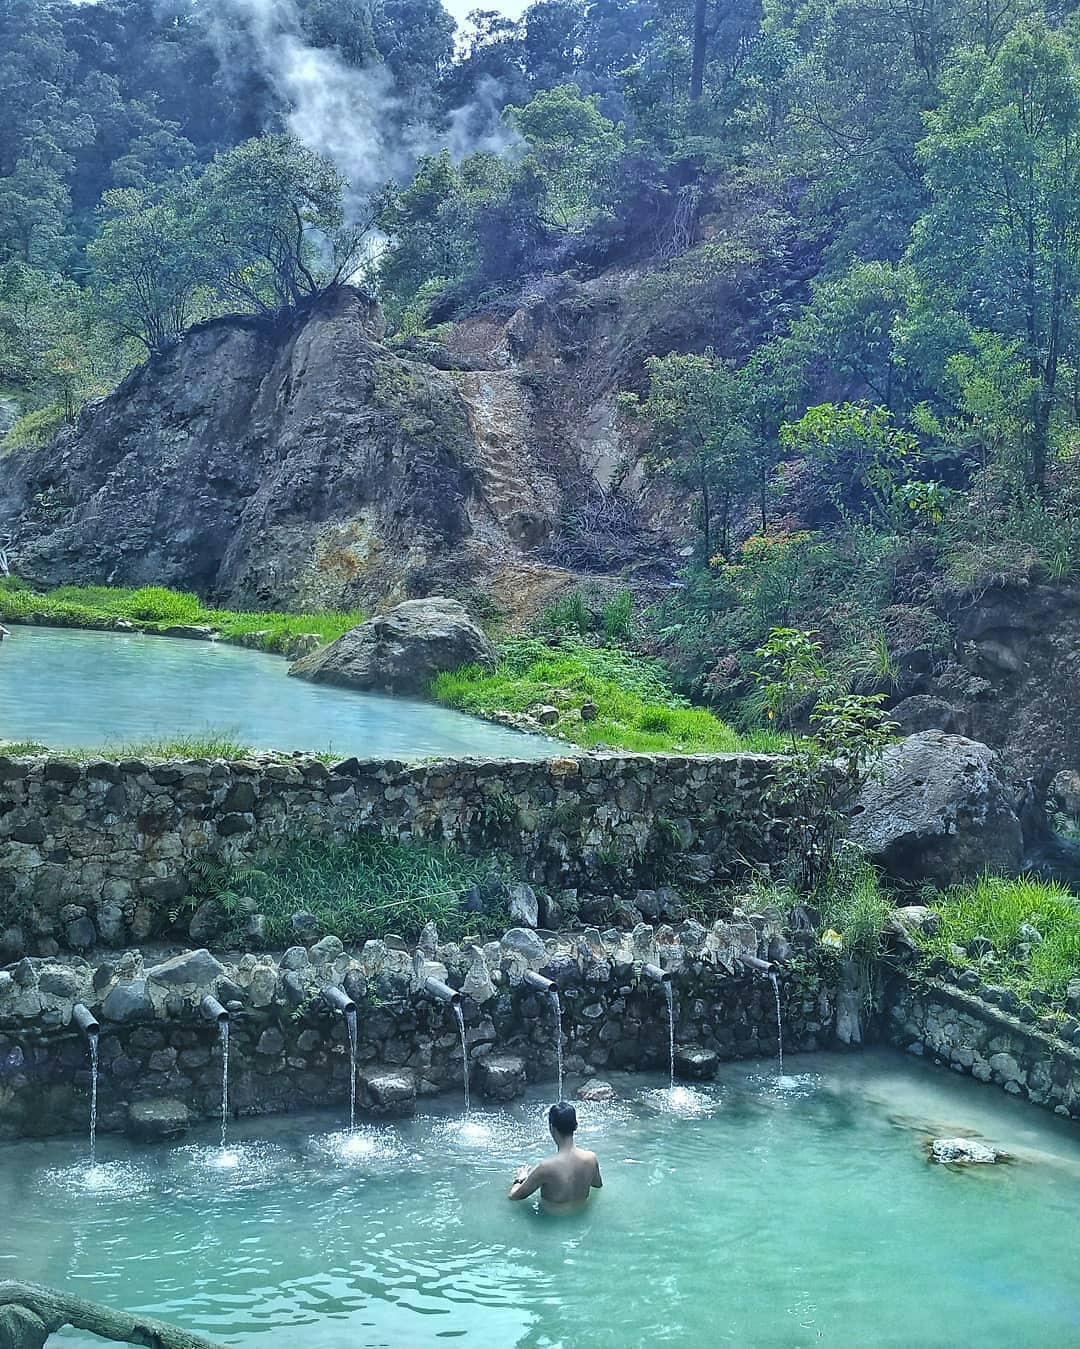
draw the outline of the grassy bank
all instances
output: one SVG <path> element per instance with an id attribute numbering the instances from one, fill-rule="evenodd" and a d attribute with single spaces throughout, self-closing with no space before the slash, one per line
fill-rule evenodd
<path id="1" fill-rule="evenodd" d="M 488 715 L 495 712 L 528 713 L 543 705 L 557 708 L 560 720 L 549 728 L 553 734 L 584 747 L 604 746 L 642 752 L 721 752 L 751 749 L 771 750 L 780 747 L 777 738 L 765 732 L 742 736 L 707 709 L 692 707 L 670 689 L 662 662 L 632 654 L 619 646 L 594 644 L 567 636 L 552 644 L 538 638 L 511 639 L 501 644 L 499 666 L 490 674 L 474 666 L 436 677 L 431 692 L 439 702 L 466 712 Z M 596 714 L 592 720 L 582 720 L 581 706 L 593 703 Z"/>
<path id="2" fill-rule="evenodd" d="M 508 923 L 505 881 L 512 878 L 507 863 L 499 856 L 470 857 L 447 848 L 358 834 L 344 844 L 316 839 L 293 839 L 262 868 L 228 869 L 208 863 L 199 868 L 194 904 L 210 898 L 222 905 L 225 932 L 240 941 L 251 913 L 257 911 L 265 917 L 265 938 L 270 945 L 290 945 L 295 936 L 290 919 L 298 912 L 310 913 L 321 930 L 353 943 L 394 933 L 414 943 L 427 923 L 436 922 L 441 938 L 456 941 L 467 935 L 492 936 L 502 932 Z"/>
<path id="3" fill-rule="evenodd" d="M 7 741 L 0 739 L 0 754 L 13 757 L 49 754 L 86 762 L 99 759 L 121 760 L 126 758 L 159 761 L 175 759 L 219 759 L 234 760 L 247 758 L 256 751 L 224 732 L 211 731 L 198 734 L 128 742 L 109 742 L 101 746 L 68 748 L 47 745 L 34 741 Z M 314 754 L 311 756 L 329 760 L 338 756 Z"/>
<path id="4" fill-rule="evenodd" d="M 327 611 L 319 613 L 295 614 L 272 611 L 254 612 L 209 608 L 195 595 L 158 586 L 134 588 L 97 586 L 89 587 L 65 586 L 43 592 L 35 591 L 14 577 L 0 578 L 0 621 L 24 622 L 39 614 L 50 624 L 97 629 L 113 629 L 119 619 L 143 630 L 158 631 L 177 625 L 213 627 L 224 641 L 254 645 L 268 651 L 287 652 L 291 640 L 308 633 L 317 634 L 323 643 L 332 641 L 365 618 L 360 611 Z"/>
<path id="5" fill-rule="evenodd" d="M 975 970 L 983 982 L 1008 987 L 1027 1003 L 1037 990 L 1056 1000 L 1064 996 L 1070 979 L 1080 978 L 1080 904 L 1066 887 L 1027 876 L 1012 880 L 988 876 L 973 884 L 952 889 L 928 901 L 941 918 L 939 930 L 933 935 L 917 934 L 916 938 L 929 957 L 940 957 L 956 968 Z"/>

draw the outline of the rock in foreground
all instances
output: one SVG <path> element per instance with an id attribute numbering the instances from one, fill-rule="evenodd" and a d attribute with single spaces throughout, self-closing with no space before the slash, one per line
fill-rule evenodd
<path id="1" fill-rule="evenodd" d="M 289 670 L 292 675 L 353 688 L 407 694 L 421 693 L 436 675 L 471 663 L 493 668 L 496 657 L 492 644 L 459 602 L 437 596 L 426 599 L 408 601 L 387 612 L 353 628 L 331 644 L 296 661 Z"/>
<path id="2" fill-rule="evenodd" d="M 998 775 L 996 754 L 984 744 L 938 731 L 923 731 L 885 749 L 881 775 L 864 786 L 851 816 L 850 837 L 865 849 L 869 857 L 899 879 L 947 886 L 988 871 L 1015 874 L 1020 868 L 1023 848 L 1022 827 L 1007 786 Z"/>
<path id="3" fill-rule="evenodd" d="M 931 1160 L 941 1163 L 962 1164 L 992 1164 L 1004 1158 L 1005 1154 L 992 1146 L 972 1139 L 962 1138 L 933 1139 L 930 1152 Z"/>

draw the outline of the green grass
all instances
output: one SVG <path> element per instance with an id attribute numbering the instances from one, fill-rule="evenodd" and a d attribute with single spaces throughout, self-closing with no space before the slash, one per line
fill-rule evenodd
<path id="1" fill-rule="evenodd" d="M 430 689 L 436 700 L 463 711 L 482 714 L 498 711 L 527 712 L 542 704 L 556 707 L 562 714 L 552 733 L 583 747 L 601 745 L 641 752 L 719 752 L 779 748 L 778 738 L 765 732 L 742 736 L 707 709 L 691 707 L 670 689 L 662 662 L 636 655 L 619 646 L 593 645 L 576 638 L 565 638 L 556 645 L 533 638 L 512 639 L 501 645 L 499 665 L 492 674 L 473 666 L 436 677 Z M 595 702 L 598 714 L 594 721 L 582 721 L 577 714 L 585 700 Z"/>
<path id="2" fill-rule="evenodd" d="M 57 747 L 31 741 L 11 742 L 0 740 L 0 754 L 11 757 L 47 754 L 81 761 L 132 758 L 160 761 L 172 759 L 244 759 L 254 752 L 251 747 L 237 740 L 225 731 L 208 730 L 201 733 L 139 741 L 109 742 L 99 747 Z"/>
<path id="3" fill-rule="evenodd" d="M 259 868 L 231 870 L 203 863 L 196 878 L 197 899 L 214 898 L 222 904 L 238 938 L 251 911 L 264 914 L 269 945 L 290 945 L 294 939 L 290 919 L 295 912 L 312 913 L 324 931 L 351 943 L 392 933 L 415 942 L 425 924 L 434 920 L 443 939 L 458 940 L 467 935 L 492 936 L 504 931 L 509 919 L 503 900 L 488 901 L 480 913 L 467 912 L 462 906 L 463 896 L 474 887 L 509 876 L 505 862 L 497 856 L 470 857 L 447 848 L 423 844 L 411 844 L 360 833 L 343 843 L 308 839 L 290 839 L 280 853 Z"/>
<path id="4" fill-rule="evenodd" d="M 932 937 L 920 934 L 917 939 L 929 955 L 942 957 L 952 966 L 977 968 L 985 982 L 1006 985 L 1024 999 L 1036 988 L 1055 998 L 1064 996 L 1069 980 L 1080 977 L 1080 904 L 1068 888 L 1029 876 L 1013 880 L 986 875 L 977 882 L 942 893 L 929 902 L 942 918 L 940 931 Z M 985 937 L 993 946 L 992 954 L 981 959 L 957 953 L 976 937 Z M 1038 931 L 1043 941 L 1034 943 L 1020 929 L 1025 924 Z"/>
<path id="5" fill-rule="evenodd" d="M 285 651 L 290 639 L 305 633 L 317 633 L 324 644 L 334 640 L 365 618 L 361 611 L 327 611 L 310 614 L 292 614 L 272 611 L 250 612 L 206 607 L 197 595 L 156 585 L 136 588 L 96 586 L 63 586 L 43 593 L 34 591 L 16 577 L 0 580 L 0 621 L 25 619 L 39 613 L 58 625 L 108 629 L 120 618 L 147 628 L 160 628 L 175 625 L 210 626 L 218 631 L 222 640 L 236 642 L 257 632 L 266 634 L 257 645 L 268 651 Z"/>

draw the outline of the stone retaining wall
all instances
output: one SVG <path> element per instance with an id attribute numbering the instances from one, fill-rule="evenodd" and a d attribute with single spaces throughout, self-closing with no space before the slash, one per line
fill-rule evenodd
<path id="1" fill-rule="evenodd" d="M 210 991 L 231 1009 L 230 1099 L 233 1110 L 245 1114 L 334 1105 L 347 1115 L 349 1063 L 345 1019 L 325 1006 L 320 989 L 341 985 L 357 1003 L 360 1106 L 370 1113 L 406 1113 L 425 1095 L 462 1089 L 461 1047 L 454 1010 L 423 992 L 427 977 L 443 977 L 460 990 L 474 1091 L 499 1100 L 515 1095 L 529 1078 L 553 1082 L 557 1071 L 553 999 L 530 988 L 523 975 L 536 968 L 555 981 L 561 1000 L 568 1092 L 582 1079 L 616 1069 L 667 1069 L 668 1015 L 662 987 L 642 977 L 643 960 L 660 961 L 672 971 L 677 1043 L 703 1052 L 684 1056 L 687 1075 L 709 1076 L 717 1059 L 776 1054 L 777 1028 L 772 985 L 742 969 L 737 955 L 773 951 L 779 938 L 769 916 L 729 923 L 604 934 L 595 931 L 543 939 L 521 928 L 481 948 L 443 945 L 413 952 L 370 941 L 353 956 L 334 938 L 286 952 L 279 961 L 251 954 L 223 964 L 205 949 L 149 963 L 130 950 L 115 963 L 26 959 L 0 975 L 0 1137 L 37 1136 L 85 1130 L 88 1118 L 89 1066 L 87 1045 L 72 1024 L 72 1005 L 84 1001 L 101 1023 L 99 1127 L 144 1134 L 216 1117 L 220 1109 L 221 1053 L 217 1026 L 199 1014 L 200 998 Z M 814 1050 L 832 1043 L 835 962 L 808 953 L 781 973 L 785 1051 Z"/>
<path id="2" fill-rule="evenodd" d="M 921 985 L 898 979 L 888 991 L 884 1033 L 890 1042 L 916 1055 L 933 1056 L 934 1060 L 1060 1114 L 1080 1119 L 1080 1046 L 1066 1040 L 1062 1034 L 1024 1021 L 970 993 L 931 980 Z"/>
<path id="3" fill-rule="evenodd" d="M 352 829 L 369 828 L 408 838 L 447 841 L 472 852 L 499 850 L 515 857 L 533 881 L 551 888 L 646 883 L 675 851 L 681 878 L 705 882 L 778 857 L 786 832 L 765 803 L 774 760 L 764 755 L 658 756 L 620 754 L 554 758 L 541 762 L 462 760 L 416 765 L 348 759 L 330 766 L 314 758 L 151 763 L 135 759 L 82 762 L 62 758 L 0 759 L 0 933 L 0 959 L 144 943 L 161 935 L 189 889 L 191 864 L 207 858 L 230 864 L 263 860 L 286 835 L 300 833 L 344 838 Z"/>

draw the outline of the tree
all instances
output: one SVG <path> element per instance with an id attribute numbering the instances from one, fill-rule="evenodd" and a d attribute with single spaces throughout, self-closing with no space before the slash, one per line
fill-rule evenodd
<path id="1" fill-rule="evenodd" d="M 200 279 L 227 303 L 266 313 L 296 303 L 346 279 L 359 263 L 371 221 L 347 225 L 343 207 L 344 181 L 330 160 L 309 149 L 291 135 L 264 135 L 219 154 L 198 181 L 189 244 L 198 256 Z"/>
<path id="2" fill-rule="evenodd" d="M 1029 423 L 1024 439 L 1024 475 L 1031 486 L 1044 486 L 1059 378 L 1080 291 L 1080 67 L 1066 37 L 1037 22 L 1017 26 L 993 57 L 977 52 L 964 53 L 944 76 L 942 105 L 927 116 L 928 133 L 917 149 L 931 193 L 930 206 L 917 228 L 912 254 L 917 271 L 942 292 L 951 295 L 973 325 L 1022 342 L 1032 388 Z"/>
<path id="3" fill-rule="evenodd" d="M 138 189 L 114 189 L 104 195 L 102 209 L 105 217 L 100 235 L 87 250 L 102 315 L 120 335 L 136 340 L 152 355 L 171 345 L 195 317 L 196 298 L 207 264 L 204 255 L 204 240 L 192 221 L 194 193 L 191 183 L 177 183 L 165 201 L 155 202 Z"/>
<path id="4" fill-rule="evenodd" d="M 543 186 L 540 217 L 550 227 L 566 232 L 582 231 L 604 203 L 615 162 L 625 146 L 621 134 L 612 122 L 600 113 L 595 98 L 583 97 L 575 85 L 561 85 L 540 94 L 523 107 L 508 107 L 506 117 L 529 147 L 525 169 L 534 168 Z"/>
<path id="5" fill-rule="evenodd" d="M 645 363 L 649 378 L 649 390 L 643 398 L 625 394 L 621 404 L 648 428 L 648 462 L 651 468 L 674 486 L 697 494 L 701 535 L 705 557 L 711 556 L 715 544 L 723 557 L 730 551 L 733 507 L 748 478 L 748 452 L 752 443 L 736 374 L 731 365 L 708 352 L 702 355 L 673 355 L 649 358 Z"/>

